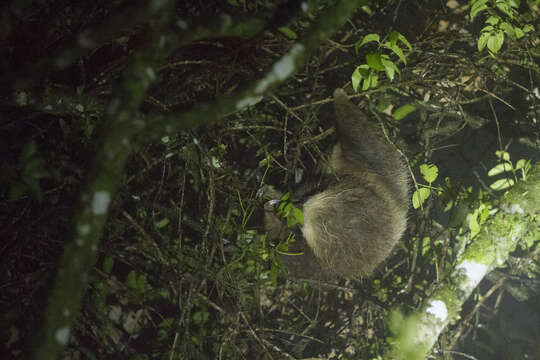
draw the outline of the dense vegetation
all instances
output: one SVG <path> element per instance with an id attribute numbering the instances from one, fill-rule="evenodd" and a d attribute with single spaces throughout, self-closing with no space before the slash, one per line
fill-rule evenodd
<path id="1" fill-rule="evenodd" d="M 0 16 L 0 112 L 2 280 L 0 284 L 1 328 L 4 358 L 129 359 L 374 359 L 393 356 L 420 357 L 406 335 L 419 333 L 414 318 L 430 296 L 447 292 L 452 323 L 443 328 L 431 356 L 442 359 L 503 359 L 540 356 L 540 248 L 539 217 L 540 171 L 539 76 L 539 9 L 537 1 L 485 0 L 440 2 L 424 0 L 265 1 L 261 0 L 197 1 L 18 1 L 2 5 Z M 262 186 L 269 185 L 293 193 L 304 183 L 316 178 L 334 140 L 331 94 L 336 87 L 344 87 L 381 127 L 409 164 L 413 183 L 408 231 L 399 247 L 373 278 L 354 281 L 300 279 L 281 264 L 294 262 L 285 242 L 272 244 L 264 237 Z M 493 270 L 473 291 L 463 309 L 448 289 L 461 289 L 454 271 L 464 253 Z M 303 215 L 289 203 L 286 216 L 293 227 Z"/>

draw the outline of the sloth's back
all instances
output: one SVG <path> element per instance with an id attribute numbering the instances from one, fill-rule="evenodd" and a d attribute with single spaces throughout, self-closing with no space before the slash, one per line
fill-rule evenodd
<path id="1" fill-rule="evenodd" d="M 321 263 L 328 271 L 338 273 L 347 277 L 369 276 L 385 260 L 401 237 L 406 228 L 408 204 L 408 176 L 407 167 L 396 150 L 382 138 L 382 133 L 376 126 L 368 122 L 366 116 L 355 106 L 349 102 L 344 92 L 339 89 L 334 93 L 337 119 L 337 130 L 339 141 L 335 147 L 330 162 L 331 167 L 338 180 L 335 185 L 320 193 L 311 197 L 304 205 L 304 222 L 303 233 L 307 243 Z"/>

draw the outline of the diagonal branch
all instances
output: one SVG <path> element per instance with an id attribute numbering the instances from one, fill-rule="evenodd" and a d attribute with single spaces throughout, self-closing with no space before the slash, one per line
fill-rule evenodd
<path id="1" fill-rule="evenodd" d="M 461 255 L 455 270 L 447 283 L 437 288 L 416 313 L 401 321 L 400 331 L 395 337 L 392 351 L 387 354 L 386 359 L 423 359 L 431 350 L 441 333 L 450 322 L 457 319 L 462 306 L 482 279 L 495 268 L 505 264 L 509 255 L 515 248 L 520 240 L 526 236 L 535 242 L 540 240 L 540 164 L 536 164 L 531 170 L 527 181 L 519 183 L 501 198 L 498 213 L 484 224 L 484 229 L 472 240 L 470 245 Z"/>

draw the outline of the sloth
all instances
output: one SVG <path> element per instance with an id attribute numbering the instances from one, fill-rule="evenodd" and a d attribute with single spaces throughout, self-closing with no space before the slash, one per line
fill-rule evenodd
<path id="1" fill-rule="evenodd" d="M 295 246 L 295 251 L 301 250 L 296 256 L 282 256 L 290 272 L 292 267 L 308 276 L 317 272 L 333 276 L 337 275 L 347 278 L 369 277 L 388 257 L 406 229 L 409 194 L 408 168 L 394 147 L 384 139 L 383 134 L 379 127 L 369 121 L 365 113 L 349 101 L 344 90 L 338 88 L 334 93 L 337 141 L 332 150 L 327 171 L 330 180 L 327 189 L 310 197 L 303 204 L 304 220 L 301 239 Z M 264 192 L 267 197 L 273 199 L 265 204 L 265 224 L 267 236 L 271 239 L 285 239 L 290 232 L 282 218 L 278 217 L 273 210 L 273 206 L 282 194 L 270 188 Z M 329 276 L 314 276 L 322 279 Z"/>

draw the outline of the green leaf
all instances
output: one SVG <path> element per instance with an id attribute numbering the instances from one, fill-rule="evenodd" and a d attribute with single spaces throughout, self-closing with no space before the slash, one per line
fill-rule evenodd
<path id="1" fill-rule="evenodd" d="M 114 260 L 112 256 L 108 256 L 104 259 L 103 266 L 103 271 L 108 274 L 110 274 L 113 268 L 114 264 Z"/>
<path id="2" fill-rule="evenodd" d="M 471 8 L 470 13 L 471 23 L 477 15 L 484 10 L 485 10 L 488 8 L 486 4 L 489 1 L 487 0 L 481 0 L 473 2 Z"/>
<path id="3" fill-rule="evenodd" d="M 407 64 L 407 61 L 405 56 L 401 48 L 400 48 L 396 45 L 391 45 L 390 43 L 390 46 L 388 48 L 394 52 L 400 59 L 404 64 Z"/>
<path id="4" fill-rule="evenodd" d="M 488 49 L 493 53 L 495 54 L 499 51 L 502 46 L 504 42 L 504 32 L 500 31 L 495 32 L 497 33 L 491 35 L 488 40 L 487 45 Z"/>
<path id="5" fill-rule="evenodd" d="M 175 318 L 171 317 L 170 317 L 163 319 L 158 325 L 159 328 L 169 329 L 173 328 L 173 327 L 175 323 Z"/>
<path id="6" fill-rule="evenodd" d="M 358 49 L 367 43 L 374 42 L 380 43 L 380 38 L 378 34 L 372 33 L 367 35 L 360 41 L 357 41 L 355 44 L 355 49 L 356 53 L 358 53 Z"/>
<path id="7" fill-rule="evenodd" d="M 496 29 L 495 27 L 491 25 L 488 25 L 484 27 L 481 31 L 482 32 L 492 32 Z"/>
<path id="8" fill-rule="evenodd" d="M 480 231 L 480 226 L 477 220 L 477 216 L 478 216 L 477 212 L 476 212 L 472 214 L 471 213 L 468 219 L 468 225 L 471 232 L 471 237 L 473 237 L 479 233 Z"/>
<path id="9" fill-rule="evenodd" d="M 513 179 L 509 178 L 504 178 L 506 179 L 502 179 L 495 181 L 492 185 L 491 183 L 490 188 L 496 191 L 498 191 L 506 189 L 512 187 L 514 184 L 515 183 Z"/>
<path id="10" fill-rule="evenodd" d="M 299 210 L 301 209 L 295 207 L 293 210 L 293 214 L 297 222 L 301 225 L 305 224 L 304 223 L 304 218 L 302 210 Z"/>
<path id="11" fill-rule="evenodd" d="M 504 23 L 501 23 L 500 27 L 504 32 L 505 33 L 512 38 L 516 37 L 516 34 L 512 25 L 506 22 L 502 22 Z"/>
<path id="12" fill-rule="evenodd" d="M 420 206 L 428 198 L 430 194 L 430 190 L 427 188 L 419 188 L 418 190 L 414 192 L 412 197 L 413 207 L 417 210 Z"/>
<path id="13" fill-rule="evenodd" d="M 358 87 L 362 79 L 362 77 L 359 70 L 359 67 L 357 67 L 354 71 L 351 77 L 351 83 L 353 88 L 355 92 L 358 92 Z"/>
<path id="14" fill-rule="evenodd" d="M 432 250 L 433 250 L 431 244 L 432 244 L 432 240 L 431 242 L 430 237 L 424 237 L 422 243 L 424 244 L 422 248 L 422 256 L 424 256 L 429 252 Z"/>
<path id="15" fill-rule="evenodd" d="M 508 152 L 504 151 L 496 151 L 495 153 L 497 157 L 501 160 L 505 161 L 510 162 L 510 154 Z"/>
<path id="16" fill-rule="evenodd" d="M 432 183 L 437 179 L 438 175 L 438 168 L 436 165 L 432 164 L 424 164 L 420 165 L 420 171 L 423 177 L 427 182 L 431 184 Z"/>
<path id="17" fill-rule="evenodd" d="M 516 38 L 518 39 L 522 38 L 525 34 L 521 28 L 517 27 L 514 28 Z"/>
<path id="18" fill-rule="evenodd" d="M 512 19 L 514 16 L 513 10 L 512 9 L 510 5 L 506 2 L 501 1 L 497 1 L 496 6 L 497 10 L 498 9 L 510 18 Z"/>
<path id="19" fill-rule="evenodd" d="M 416 107 L 410 104 L 405 104 L 407 105 L 404 105 L 395 110 L 393 114 L 394 119 L 399 120 L 403 119 L 406 116 L 410 113 L 416 110 Z"/>
<path id="20" fill-rule="evenodd" d="M 372 75 L 371 73 L 371 86 L 372 88 L 376 88 L 378 85 L 378 78 L 379 78 L 378 74 L 373 73 Z"/>
<path id="21" fill-rule="evenodd" d="M 395 68 L 391 66 L 387 66 L 383 59 L 383 64 L 385 67 L 385 72 L 390 81 L 393 81 L 395 74 Z M 386 61 L 392 64 L 393 66 L 393 63 L 388 61 Z"/>
<path id="22" fill-rule="evenodd" d="M 411 45 L 405 37 L 400 33 L 394 30 L 390 32 L 390 40 L 392 44 L 392 45 L 396 46 L 397 45 L 397 41 L 399 41 L 405 45 L 410 50 L 408 51 L 412 51 L 412 47 Z"/>
<path id="23" fill-rule="evenodd" d="M 361 81 L 368 78 L 369 74 L 369 69 L 368 65 L 364 64 L 357 67 L 354 71 L 351 78 L 353 89 L 357 92 L 358 92 L 358 88 Z"/>
<path id="24" fill-rule="evenodd" d="M 132 289 L 136 289 L 137 287 L 137 276 L 135 271 L 133 270 L 129 272 L 127 278 L 127 286 Z"/>
<path id="25" fill-rule="evenodd" d="M 371 88 L 376 88 L 378 83 L 378 76 L 376 73 L 370 72 L 367 78 L 367 79 L 364 80 L 362 89 L 365 90 L 367 90 Z"/>
<path id="26" fill-rule="evenodd" d="M 495 25 L 498 24 L 501 19 L 499 18 L 501 17 L 492 16 L 490 17 L 484 22 L 491 25 Z"/>
<path id="27" fill-rule="evenodd" d="M 504 172 L 507 172 L 512 171 L 512 167 L 511 163 L 507 162 L 505 162 L 497 165 L 488 171 L 488 176 L 495 176 Z"/>
<path id="28" fill-rule="evenodd" d="M 292 204 L 289 202 L 282 202 L 280 205 L 280 209 L 284 215 L 284 216 L 288 216 L 290 213 L 292 208 Z"/>
<path id="29" fill-rule="evenodd" d="M 297 211 L 302 211 L 295 207 L 290 203 L 289 202 L 289 207 L 287 208 L 286 217 L 288 227 L 294 227 L 297 223 L 298 225 L 298 219 L 297 215 L 298 215 Z M 303 220 L 303 215 L 299 217 Z"/>
<path id="30" fill-rule="evenodd" d="M 136 289 L 140 292 L 143 292 L 147 290 L 148 285 L 147 278 L 145 274 L 141 274 L 137 279 Z"/>
<path id="31" fill-rule="evenodd" d="M 209 312 L 203 311 L 198 311 L 193 314 L 193 319 L 196 324 L 202 324 L 208 321 L 209 317 Z"/>
<path id="32" fill-rule="evenodd" d="M 364 5 L 359 8 L 367 14 L 371 16 L 373 13 L 373 12 L 369 6 L 368 5 Z M 369 2 L 365 2 L 368 4 L 369 4 Z"/>
<path id="33" fill-rule="evenodd" d="M 524 33 L 528 33 L 530 32 L 535 30 L 533 29 L 535 29 L 533 25 L 529 24 L 528 24 L 526 25 L 522 28 L 522 29 Z"/>
<path id="34" fill-rule="evenodd" d="M 386 75 L 391 80 L 389 81 L 393 81 L 396 71 L 399 75 L 400 72 L 396 65 L 390 60 L 386 59 L 383 57 L 381 57 L 381 61 L 384 66 Z"/>
<path id="35" fill-rule="evenodd" d="M 159 296 L 164 299 L 167 300 L 171 300 L 170 298 L 170 294 L 168 289 L 160 289 L 158 292 Z"/>
<path id="36" fill-rule="evenodd" d="M 482 225 L 489 216 L 490 215 L 489 208 L 488 206 L 482 205 L 479 210 L 480 217 L 479 221 Z"/>
<path id="37" fill-rule="evenodd" d="M 290 39 L 297 39 L 298 36 L 297 36 L 296 32 L 291 29 L 287 27 L 281 27 L 277 29 L 287 37 Z"/>
<path id="38" fill-rule="evenodd" d="M 489 40 L 490 34 L 487 32 L 483 32 L 482 34 L 481 32 L 478 42 L 478 48 L 479 52 L 483 51 L 483 50 L 487 44 L 488 38 Z"/>
<path id="39" fill-rule="evenodd" d="M 378 71 L 383 71 L 386 69 L 385 68 L 381 60 L 380 54 L 374 53 L 370 53 L 366 55 L 366 62 L 368 66 Z"/>
<path id="40" fill-rule="evenodd" d="M 521 169 L 525 167 L 527 162 L 526 161 L 525 159 L 521 159 L 517 161 L 515 169 L 517 170 Z"/>
<path id="41" fill-rule="evenodd" d="M 165 227 L 166 226 L 170 223 L 170 220 L 167 218 L 163 218 L 155 223 L 156 228 L 160 229 Z"/>

